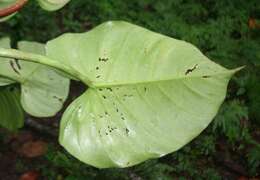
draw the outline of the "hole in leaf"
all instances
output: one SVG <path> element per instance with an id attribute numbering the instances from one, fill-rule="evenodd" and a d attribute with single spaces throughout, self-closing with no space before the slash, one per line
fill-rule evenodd
<path id="1" fill-rule="evenodd" d="M 189 69 L 187 69 L 187 72 L 186 70 L 185 75 L 187 75 L 195 70 L 198 66 L 198 64 L 195 65 L 195 66 Z"/>

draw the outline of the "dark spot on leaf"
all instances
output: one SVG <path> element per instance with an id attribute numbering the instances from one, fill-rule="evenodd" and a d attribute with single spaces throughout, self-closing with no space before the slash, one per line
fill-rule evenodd
<path id="1" fill-rule="evenodd" d="M 104 90 L 100 88 L 99 91 L 100 91 Z"/>
<path id="2" fill-rule="evenodd" d="M 144 89 L 145 93 L 147 90 L 147 88 L 145 86 Z"/>
<path id="3" fill-rule="evenodd" d="M 99 70 L 99 67 L 96 67 L 96 70 Z"/>
<path id="4" fill-rule="evenodd" d="M 63 99 L 56 96 L 54 96 L 52 97 L 58 100 L 58 101 L 63 102 Z"/>
<path id="5" fill-rule="evenodd" d="M 107 131 L 105 134 L 108 135 Z"/>
<path id="6" fill-rule="evenodd" d="M 19 71 L 15 68 L 14 63 L 13 61 L 9 61 L 12 69 L 13 69 L 14 72 L 20 75 Z"/>
<path id="7" fill-rule="evenodd" d="M 108 58 L 100 58 L 97 60 L 105 62 L 109 60 Z"/>
<path id="8" fill-rule="evenodd" d="M 205 78 L 209 78 L 211 76 L 205 75 L 201 77 Z"/>
<path id="9" fill-rule="evenodd" d="M 102 76 L 98 75 L 97 74 L 96 78 L 100 78 Z"/>
<path id="10" fill-rule="evenodd" d="M 108 113 L 109 112 L 105 111 L 105 114 L 108 115 Z"/>
<path id="11" fill-rule="evenodd" d="M 119 109 L 117 107 L 116 111 L 119 112 Z"/>
<path id="12" fill-rule="evenodd" d="M 125 118 L 123 117 L 120 118 L 123 120 L 125 120 Z"/>
<path id="13" fill-rule="evenodd" d="M 106 99 L 106 96 L 102 95 L 103 98 Z"/>
<path id="14" fill-rule="evenodd" d="M 125 130 L 128 137 L 129 133 L 129 129 L 127 128 Z"/>
<path id="15" fill-rule="evenodd" d="M 15 59 L 15 62 L 19 70 L 21 70 L 21 65 L 20 67 L 19 60 L 17 59 Z"/>
<path id="16" fill-rule="evenodd" d="M 132 97 L 134 95 L 128 94 L 130 95 L 125 94 L 124 97 Z"/>
<path id="17" fill-rule="evenodd" d="M 108 88 L 106 89 L 112 92 L 112 88 Z"/>
<path id="18" fill-rule="evenodd" d="M 185 75 L 187 75 L 195 70 L 198 66 L 198 64 L 195 65 L 195 66 L 189 69 L 187 69 L 187 72 L 186 70 Z"/>

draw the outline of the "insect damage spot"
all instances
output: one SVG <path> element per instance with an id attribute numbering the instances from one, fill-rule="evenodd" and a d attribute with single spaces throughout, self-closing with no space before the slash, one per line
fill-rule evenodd
<path id="1" fill-rule="evenodd" d="M 54 98 L 61 102 L 62 104 L 63 100 L 63 99 L 56 96 L 53 96 L 53 98 Z"/>
<path id="2" fill-rule="evenodd" d="M 112 88 L 105 88 L 111 92 L 113 91 Z"/>
<path id="3" fill-rule="evenodd" d="M 98 59 L 101 63 L 101 61 L 105 62 L 109 60 L 108 58 L 101 58 L 101 57 Z"/>
<path id="4" fill-rule="evenodd" d="M 187 72 L 186 70 L 185 75 L 187 75 L 195 70 L 198 66 L 198 64 L 195 65 L 195 66 L 189 69 L 187 69 Z"/>
<path id="5" fill-rule="evenodd" d="M 20 67 L 19 60 L 17 59 L 15 59 L 15 62 L 19 70 L 21 70 L 21 65 Z"/>
<path id="6" fill-rule="evenodd" d="M 212 76 L 205 75 L 203 76 L 201 77 L 203 78 L 210 78 Z"/>
<path id="7" fill-rule="evenodd" d="M 108 129 L 110 133 L 117 129 L 116 127 L 112 127 L 108 126 Z"/>
<path id="8" fill-rule="evenodd" d="M 129 97 L 127 98 L 132 97 L 134 96 L 131 94 L 125 94 L 124 97 Z"/>
<path id="9" fill-rule="evenodd" d="M 127 128 L 125 128 L 126 135 L 128 136 L 129 134 L 129 129 Z"/>
<path id="10" fill-rule="evenodd" d="M 16 68 L 13 61 L 9 61 L 10 63 L 10 65 L 14 72 L 20 75 L 20 73 Z M 18 67 L 18 69 L 19 69 L 19 68 Z"/>

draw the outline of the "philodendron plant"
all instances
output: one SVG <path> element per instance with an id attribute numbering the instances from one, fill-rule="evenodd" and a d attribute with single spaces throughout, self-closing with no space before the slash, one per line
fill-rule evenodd
<path id="1" fill-rule="evenodd" d="M 0 0 L 0 22 L 8 19 L 11 17 L 23 7 L 29 0 Z M 70 0 L 37 0 L 40 6 L 44 9 L 48 11 L 54 11 L 59 9 L 66 5 Z"/>
<path id="2" fill-rule="evenodd" d="M 118 167 L 126 167 L 135 165 L 151 158 L 157 158 L 178 150 L 197 136 L 205 129 L 215 116 L 226 95 L 227 85 L 231 77 L 238 69 L 229 70 L 211 61 L 205 56 L 192 44 L 165 36 L 126 22 L 117 21 L 103 23 L 87 33 L 66 33 L 57 38 L 50 41 L 45 45 L 45 53 L 30 53 L 19 50 L 0 48 L 1 61 L 6 63 L 3 68 L 0 63 L 1 76 L 5 78 L 2 82 L 11 81 L 21 82 L 22 90 L 26 81 L 18 81 L 19 77 L 10 63 L 5 62 L 4 58 L 19 59 L 19 62 L 29 61 L 51 69 L 55 68 L 60 71 L 59 75 L 79 80 L 86 84 L 89 88 L 68 107 L 63 115 L 60 127 L 59 142 L 67 151 L 80 160 L 86 163 L 99 168 Z M 50 82 L 47 78 L 42 84 L 41 78 L 30 82 L 30 91 L 34 90 L 35 81 L 43 89 L 48 89 L 50 94 L 56 92 L 55 88 L 47 88 Z M 45 94 L 39 94 L 35 95 L 39 98 Z M 55 87 L 62 86 L 58 81 Z M 24 107 L 29 113 L 32 109 Z M 8 73 L 16 74 L 12 78 Z M 45 103 L 49 103 L 45 96 Z M 37 104 L 41 106 L 40 100 Z M 53 106 L 50 101 L 49 106 Z"/>

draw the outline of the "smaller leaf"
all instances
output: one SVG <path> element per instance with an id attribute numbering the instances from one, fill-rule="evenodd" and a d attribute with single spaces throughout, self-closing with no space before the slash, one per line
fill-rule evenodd
<path id="1" fill-rule="evenodd" d="M 69 79 L 62 76 L 54 69 L 37 63 L 27 62 L 5 58 L 0 58 L 0 85 L 5 85 L 9 83 L 17 82 L 21 84 L 21 102 L 22 106 L 26 112 L 34 116 L 41 117 L 46 117 L 55 115 L 61 108 L 68 95 L 69 89 Z M 32 52 L 40 54 L 45 54 L 44 45 L 34 42 L 28 42 L 24 41 L 18 43 L 18 48 L 22 50 L 28 52 Z M 7 38 L 2 38 L 0 41 L 0 46 L 6 48 L 10 48 L 10 40 Z"/>
<path id="2" fill-rule="evenodd" d="M 66 5 L 70 0 L 38 0 L 40 6 L 44 9 L 48 11 L 54 11 L 59 9 Z"/>

